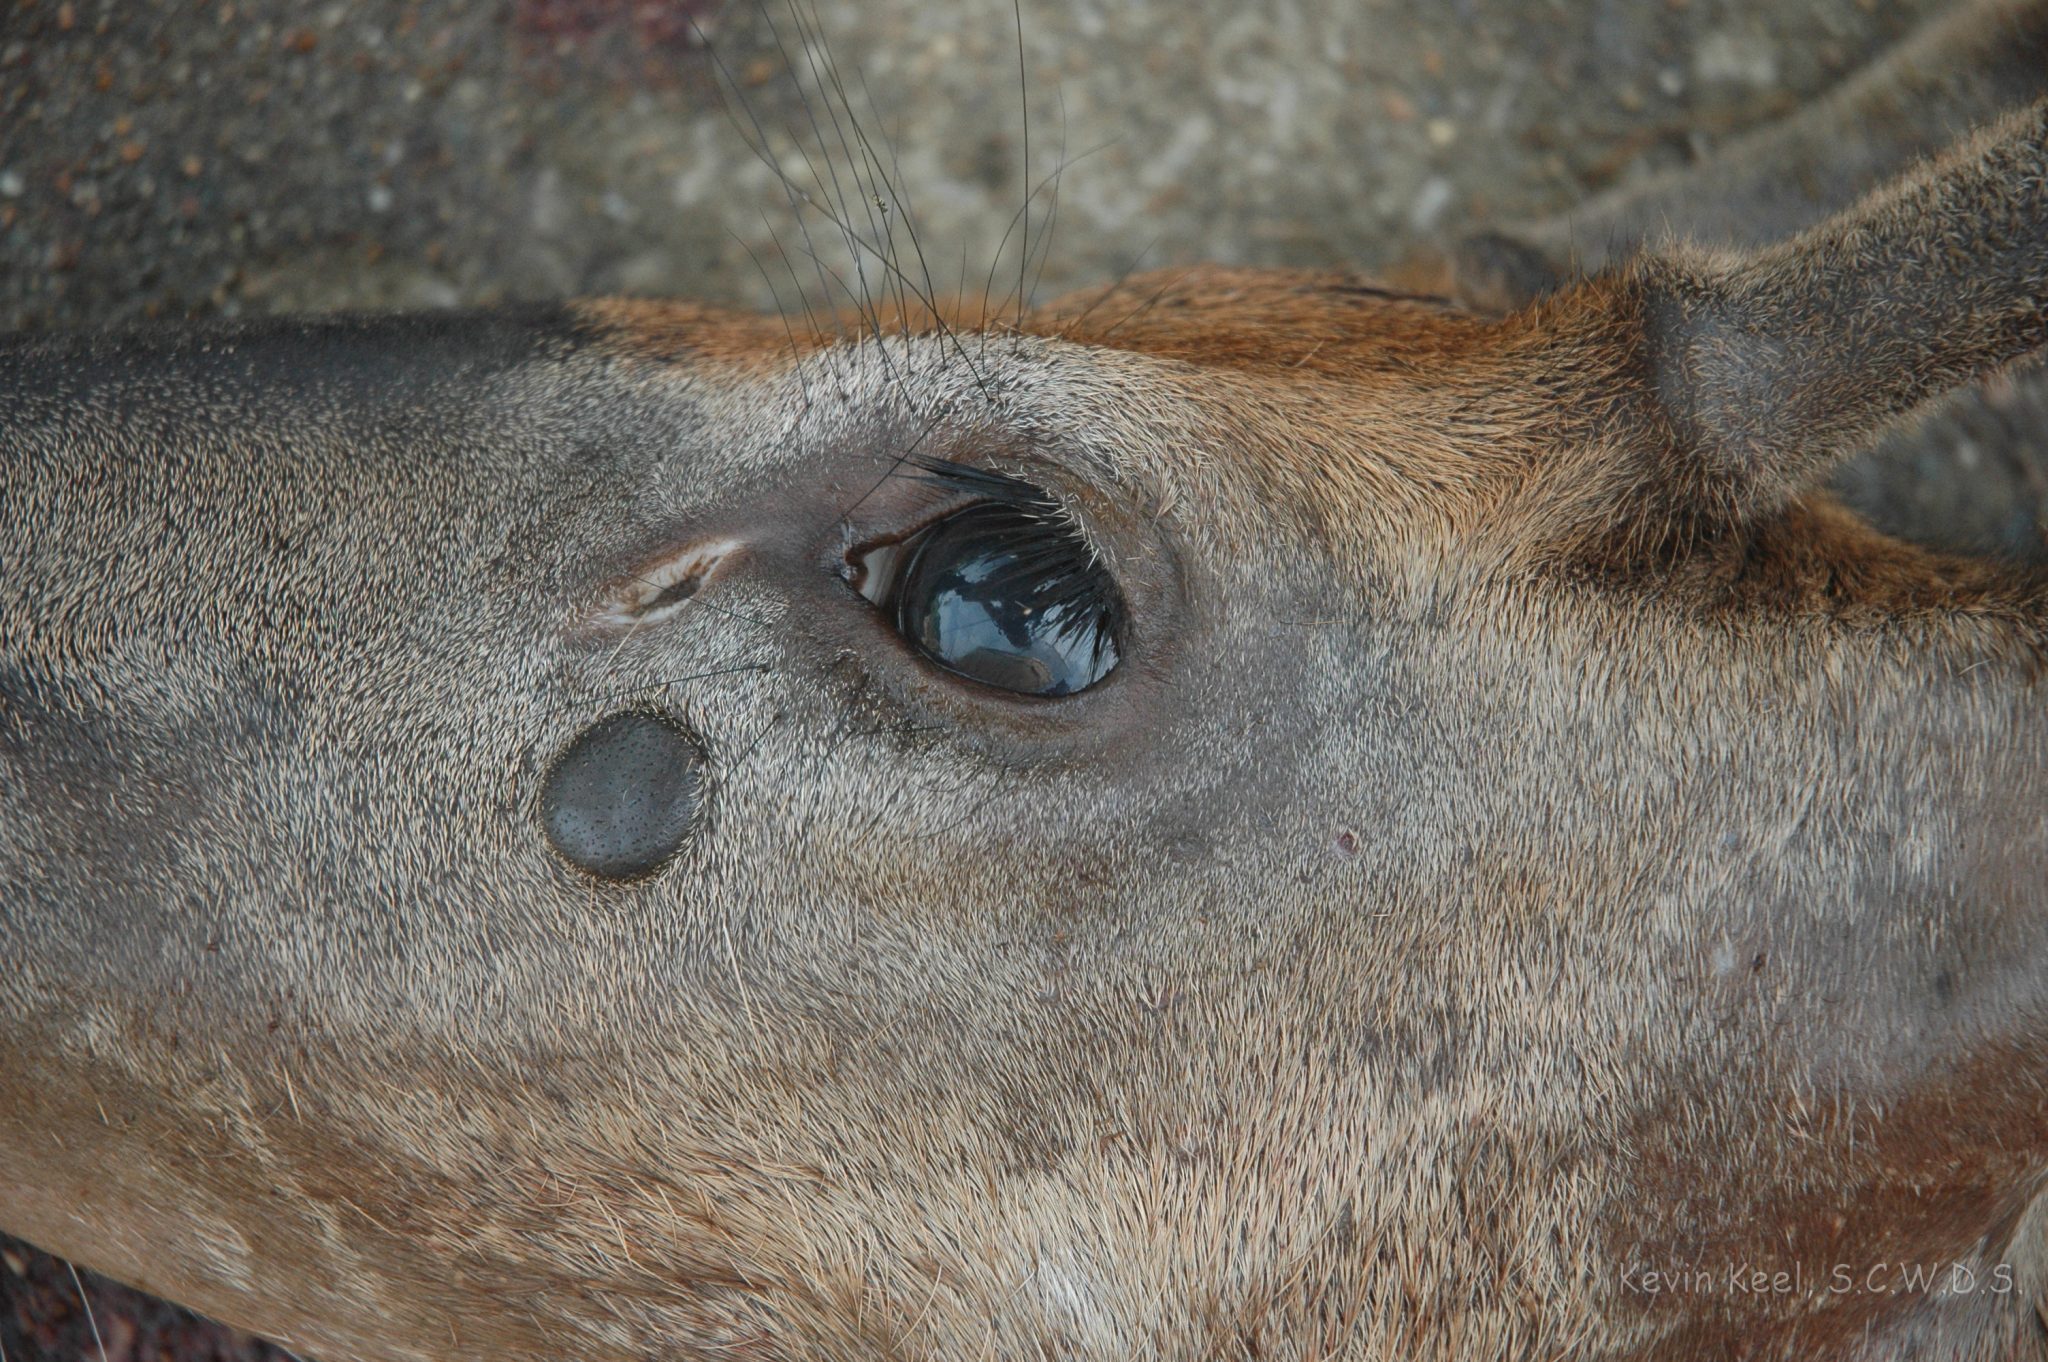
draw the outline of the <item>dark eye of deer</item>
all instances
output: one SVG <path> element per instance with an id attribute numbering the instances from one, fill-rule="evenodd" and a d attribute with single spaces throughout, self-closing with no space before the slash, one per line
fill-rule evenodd
<path id="1" fill-rule="evenodd" d="M 1077 693 L 1102 680 L 1119 662 L 1123 604 L 1120 593 L 1093 551 L 1042 492 L 1029 500 L 978 503 L 943 518 L 906 543 L 869 556 L 863 565 L 872 579 L 862 590 L 891 614 L 901 634 L 937 665 L 985 685 L 1030 696 L 1057 697 Z"/>

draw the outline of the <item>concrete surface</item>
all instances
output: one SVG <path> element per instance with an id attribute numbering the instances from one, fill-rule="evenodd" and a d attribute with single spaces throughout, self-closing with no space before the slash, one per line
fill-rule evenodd
<path id="1" fill-rule="evenodd" d="M 1024 3 L 1022 90 L 1016 16 L 1007 0 L 833 0 L 813 10 L 696 0 L 291 3 L 270 0 L 0 0 L 0 327 L 41 327 L 240 311 L 466 303 L 590 292 L 679 293 L 773 305 L 768 276 L 795 302 L 779 241 L 817 293 L 787 196 L 740 135 L 753 118 L 798 179 L 813 115 L 846 170 L 799 24 L 822 37 L 864 128 L 887 133 L 934 272 L 977 287 L 1023 198 L 1027 96 L 1033 181 L 1068 154 L 1040 293 L 1108 277 L 1138 261 L 1382 265 L 1431 232 L 1558 209 L 1620 178 L 1671 164 L 1824 88 L 1935 8 L 1928 0 L 1273 0 L 1086 0 Z M 747 108 L 720 101 L 721 64 Z M 1032 215 L 1035 252 L 1051 205 L 1040 197 Z M 1015 234 L 999 276 L 1015 275 Z"/>

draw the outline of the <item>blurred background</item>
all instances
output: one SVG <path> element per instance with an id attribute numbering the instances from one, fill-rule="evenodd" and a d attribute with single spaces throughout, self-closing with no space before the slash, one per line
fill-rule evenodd
<path id="1" fill-rule="evenodd" d="M 818 198 L 838 192 L 862 232 L 903 234 L 908 215 L 940 289 L 1014 288 L 1027 183 L 1034 194 L 1027 242 L 1039 297 L 1146 267 L 1201 260 L 1378 269 L 1434 238 L 1548 214 L 1636 177 L 1683 165 L 1833 85 L 1939 7 L 1929 0 L 1073 0 L 832 0 L 725 4 L 715 0 L 335 0 L 0 0 L 0 329 L 70 327 L 289 310 L 450 306 L 587 293 L 680 294 L 770 308 L 822 297 L 792 195 L 758 149 Z M 182 1362 L 286 1356 L 0 1239 L 0 1348 L 11 1362 Z M 1909 530 L 2039 553 L 2048 460 L 1977 456 L 1970 420 L 1850 470 L 1844 485 Z M 900 197 L 850 175 L 865 139 Z M 843 247 L 811 217 L 809 242 L 834 270 L 847 270 Z M 1998 420 L 2039 430 L 2037 407 L 2016 407 Z"/>
<path id="2" fill-rule="evenodd" d="M 864 131 L 887 151 L 941 286 L 980 285 L 1024 198 L 1027 120 L 1033 186 L 1066 158 L 1049 252 L 1039 255 L 1051 187 L 1033 203 L 1032 245 L 1044 295 L 1130 268 L 1207 259 L 1256 264 L 1381 266 L 1433 234 L 1558 210 L 1611 183 L 1684 161 L 1826 88 L 1937 8 L 1926 0 L 1147 0 L 1025 0 L 1019 15 L 1006 0 L 828 0 L 795 14 L 784 0 L 511 0 L 435 4 L 393 0 L 0 0 L 0 327 L 14 329 L 271 310 L 441 306 L 592 292 L 680 293 L 765 306 L 794 295 L 778 242 L 810 273 L 788 196 L 748 144 L 756 119 L 773 153 L 801 180 L 821 140 L 847 164 L 818 85 L 829 60 Z"/>

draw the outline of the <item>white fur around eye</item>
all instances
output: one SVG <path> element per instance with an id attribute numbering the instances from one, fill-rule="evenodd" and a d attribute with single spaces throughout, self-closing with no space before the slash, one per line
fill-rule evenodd
<path id="1" fill-rule="evenodd" d="M 593 617 L 598 625 L 629 627 L 657 621 L 679 612 L 741 546 L 737 540 L 722 539 L 688 545 L 610 584 Z"/>

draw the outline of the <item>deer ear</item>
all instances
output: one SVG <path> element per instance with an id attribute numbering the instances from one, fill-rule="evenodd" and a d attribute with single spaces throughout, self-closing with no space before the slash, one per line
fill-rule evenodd
<path id="1" fill-rule="evenodd" d="M 1553 516 L 1564 508 L 1630 521 L 1683 518 L 1690 528 L 1767 516 L 1872 440 L 1901 414 L 2048 341 L 2048 101 L 1989 128 L 1939 159 L 1789 242 L 1747 256 L 1680 249 L 1654 253 L 1538 303 L 1522 314 L 1534 333 L 1548 325 L 1574 353 L 1571 370 L 1620 379 L 1576 409 L 1574 420 L 1593 455 L 1559 461 L 1554 471 L 1566 484 L 1541 497 Z"/>

